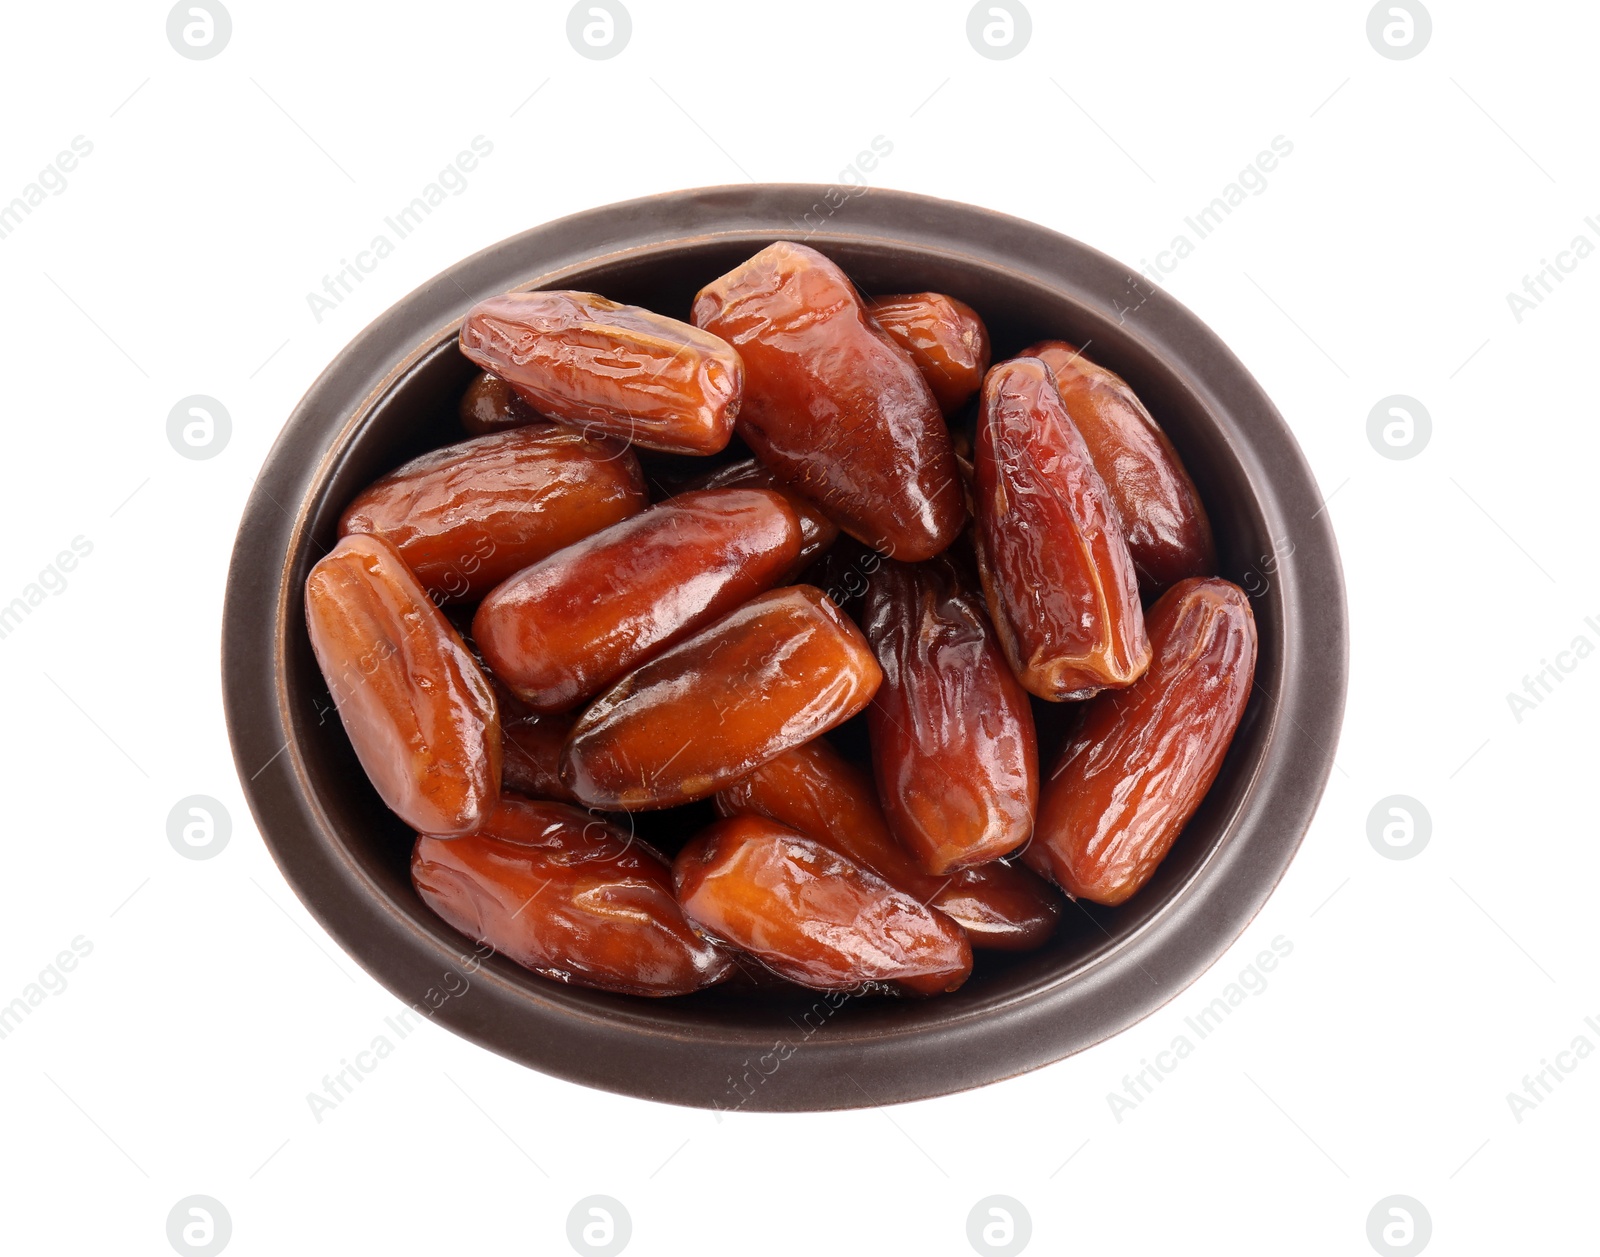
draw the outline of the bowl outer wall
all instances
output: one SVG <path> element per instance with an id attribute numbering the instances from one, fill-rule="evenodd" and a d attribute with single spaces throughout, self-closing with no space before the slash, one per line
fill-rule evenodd
<path id="1" fill-rule="evenodd" d="M 504 240 L 440 273 L 380 316 L 335 357 L 292 413 L 263 467 L 244 511 L 229 573 L 223 617 L 222 671 L 227 722 L 241 781 L 261 833 L 285 877 L 313 916 L 355 959 L 398 998 L 461 1035 L 533 1068 L 587 1085 L 674 1104 L 754 1110 L 829 1110 L 919 1099 L 989 1083 L 1060 1059 L 1130 1027 L 1192 984 L 1237 938 L 1279 882 L 1309 825 L 1331 770 L 1343 713 L 1348 663 L 1344 591 L 1336 543 L 1315 480 L 1284 420 L 1240 362 L 1193 314 L 1112 259 L 1036 224 L 967 205 L 906 193 L 871 189 L 806 236 L 812 246 L 898 245 L 1023 275 L 1103 318 L 1117 318 L 1124 331 L 1185 381 L 1242 467 L 1270 536 L 1287 544 L 1270 578 L 1280 609 L 1282 679 L 1266 700 L 1267 741 L 1225 835 L 1200 870 L 1150 921 L 1075 971 L 945 1013 L 931 1000 L 902 1025 L 833 1023 L 815 1034 L 778 1036 L 740 1023 L 695 1022 L 648 1001 L 608 999 L 526 979 L 497 956 L 478 966 L 457 937 L 421 906 L 392 903 L 350 856 L 315 796 L 293 731 L 284 665 L 289 635 L 305 632 L 286 575 L 305 538 L 306 508 L 360 419 L 486 295 L 559 281 L 562 272 L 685 243 L 793 238 L 832 191 L 819 185 L 776 184 L 688 190 L 592 209 Z"/>

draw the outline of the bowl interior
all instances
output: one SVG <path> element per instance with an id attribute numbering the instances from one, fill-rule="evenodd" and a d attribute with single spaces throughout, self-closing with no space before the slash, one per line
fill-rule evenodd
<path id="1" fill-rule="evenodd" d="M 1270 579 L 1273 538 L 1245 467 L 1203 399 L 1126 324 L 995 262 L 934 248 L 866 239 L 818 242 L 868 296 L 929 289 L 954 295 L 977 309 L 990 330 L 996 361 L 1043 337 L 1067 339 L 1128 380 L 1170 436 L 1201 493 L 1215 530 L 1221 574 L 1250 590 L 1260 638 L 1256 688 L 1214 787 L 1147 888 L 1118 909 L 1068 903 L 1057 939 L 1039 951 L 1018 955 L 980 951 L 972 978 L 959 992 L 933 1000 L 855 999 L 831 1015 L 834 1040 L 908 1032 L 1001 1005 L 1077 979 L 1161 916 L 1200 877 L 1226 838 L 1267 749 L 1271 722 L 1268 695 L 1281 692 L 1283 599 L 1279 583 Z M 412 890 L 407 869 L 413 834 L 380 802 L 360 768 L 335 712 L 306 637 L 301 589 L 311 564 L 335 542 L 339 513 L 367 483 L 421 452 L 465 438 L 455 416 L 457 399 L 477 369 L 456 350 L 453 327 L 442 329 L 352 424 L 313 485 L 287 576 L 281 700 L 305 779 L 343 852 L 391 907 L 437 943 L 441 955 L 461 955 L 471 944 L 431 914 Z M 687 1032 L 715 1026 L 720 1034 L 763 1045 L 813 1012 L 818 996 L 795 988 L 713 989 L 689 997 L 650 1001 L 561 986 L 493 956 L 486 968 L 545 1007 L 553 1001 L 583 1015 Z M 747 233 L 735 238 L 702 238 L 610 256 L 585 266 L 527 278 L 526 287 L 580 287 L 686 320 L 695 291 L 779 236 Z M 712 814 L 708 805 L 638 818 L 638 833 L 670 851 Z M 1063 712 L 1037 702 L 1045 772 Z M 860 755 L 865 732 L 849 725 L 832 736 L 842 749 Z"/>

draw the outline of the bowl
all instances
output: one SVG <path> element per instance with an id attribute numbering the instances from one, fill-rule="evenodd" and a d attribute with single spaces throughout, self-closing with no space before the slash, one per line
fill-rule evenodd
<path id="1" fill-rule="evenodd" d="M 820 185 L 755 185 L 669 193 L 586 211 L 509 238 L 453 266 L 394 305 L 340 352 L 299 403 L 267 458 L 243 514 L 228 576 L 221 663 L 228 727 L 243 788 L 265 843 L 305 907 L 354 959 L 404 1003 L 468 1039 L 547 1074 L 651 1100 L 726 1110 L 820 1110 L 910 1101 L 986 1084 L 1051 1063 L 1125 1030 L 1192 984 L 1236 939 L 1281 879 L 1311 820 L 1332 766 L 1347 682 L 1347 630 L 1340 560 L 1318 487 L 1287 425 L 1241 363 L 1195 315 L 1116 261 L 1043 227 L 979 208 L 902 192 L 871 190 L 844 199 Z M 584 288 L 686 319 L 696 289 L 776 239 L 801 239 L 835 259 L 866 293 L 939 290 L 972 304 L 988 323 L 998 360 L 1045 336 L 1071 340 L 1127 379 L 1168 432 L 1201 492 L 1217 535 L 1221 573 L 1250 592 L 1260 635 L 1256 686 L 1212 791 L 1148 886 L 1118 909 L 1069 902 L 1056 940 L 1033 954 L 986 955 L 958 993 L 928 1000 L 861 998 L 787 988 L 650 1000 L 569 987 L 536 976 L 458 934 L 423 905 L 407 878 L 412 833 L 382 805 L 359 766 L 320 677 L 305 630 L 302 588 L 310 566 L 334 542 L 340 509 L 371 480 L 421 452 L 459 438 L 454 402 L 476 370 L 455 348 L 461 317 L 479 299 L 515 288 Z"/>

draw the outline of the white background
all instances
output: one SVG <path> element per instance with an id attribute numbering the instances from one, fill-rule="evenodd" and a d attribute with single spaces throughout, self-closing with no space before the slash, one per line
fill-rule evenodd
<path id="1" fill-rule="evenodd" d="M 567 1211 L 591 1192 L 620 1199 L 634 1219 L 630 1253 L 965 1253 L 973 1203 L 1004 1193 L 1032 1215 L 1032 1252 L 1368 1253 L 1368 1210 L 1396 1192 L 1423 1202 L 1438 1254 L 1590 1249 L 1600 1057 L 1586 1059 L 1518 1123 L 1505 1097 L 1600 1017 L 1595 947 L 1594 705 L 1600 658 L 1587 659 L 1519 723 L 1505 698 L 1600 615 L 1593 546 L 1597 257 L 1517 322 L 1505 297 L 1600 215 L 1593 104 L 1594 5 L 1432 3 L 1433 39 L 1414 60 L 1382 58 L 1367 40 L 1365 2 L 1034 4 L 1032 42 L 1015 60 L 985 60 L 967 43 L 967 3 L 665 3 L 631 0 L 632 43 L 612 61 L 585 60 L 565 39 L 565 3 L 341 5 L 231 0 L 232 42 L 213 60 L 181 58 L 166 39 L 164 4 L 8 5 L 0 51 L 0 203 L 18 193 L 80 134 L 94 150 L 0 245 L 7 446 L 0 604 L 12 599 L 79 535 L 94 549 L 1 645 L 8 827 L 0 1004 L 20 994 L 78 935 L 94 950 L 0 1045 L 0 1228 L 6 1252 L 166 1254 L 168 1210 L 195 1192 L 221 1200 L 234 1222 L 230 1253 L 564 1253 Z M 447 264 L 530 225 L 628 196 L 746 179 L 833 182 L 878 135 L 894 145 L 870 182 L 973 202 L 1042 222 L 1139 267 L 1280 134 L 1294 153 L 1164 282 L 1227 341 L 1279 405 L 1313 465 L 1341 542 L 1352 619 L 1352 687 L 1336 772 L 1296 863 L 1248 934 L 1189 993 L 1115 1040 L 1024 1078 L 952 1098 L 845 1114 L 727 1118 L 602 1094 L 545 1078 L 426 1024 L 318 1124 L 305 1099 L 400 1006 L 319 930 L 286 887 L 254 830 L 228 753 L 218 683 L 218 617 L 234 528 L 257 469 L 291 406 L 363 324 Z M 320 324 L 305 297 L 478 134 L 495 148 L 455 195 Z M 1106 1099 L 1279 934 L 1294 946 L 1269 982 L 1120 1123 Z M 214 860 L 185 860 L 167 843 L 167 812 L 189 794 L 214 795 L 232 815 L 232 841 Z M 189 461 L 167 443 L 167 411 L 188 394 L 214 395 L 232 413 L 232 439 L 215 459 Z M 1368 410 L 1391 393 L 1417 397 L 1432 415 L 1432 441 L 1412 460 L 1380 458 L 1366 436 Z M 1433 839 L 1415 859 L 1383 859 L 1367 841 L 1368 812 L 1391 793 L 1422 801 Z"/>

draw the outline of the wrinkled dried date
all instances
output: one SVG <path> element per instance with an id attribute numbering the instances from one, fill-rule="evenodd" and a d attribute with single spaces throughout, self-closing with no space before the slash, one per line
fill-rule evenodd
<path id="1" fill-rule="evenodd" d="M 632 452 L 612 441 L 594 439 L 546 424 L 475 438 L 420 456 L 371 485 L 346 509 L 340 524 L 341 535 L 374 534 L 389 539 L 437 603 L 478 597 L 524 567 L 642 510 L 647 504 L 642 473 Z"/>
<path id="2" fill-rule="evenodd" d="M 1149 670 L 1131 688 L 1094 698 L 1043 788 L 1034 838 L 1023 858 L 1072 895 L 1110 906 L 1123 902 L 1147 882 L 1211 786 L 1241 718 L 1251 689 L 1257 649 L 1256 629 L 1248 598 L 1238 587 L 1219 579 L 1188 579 L 1171 588 L 1151 609 L 1148 625 L 1155 652 Z"/>
<path id="3" fill-rule="evenodd" d="M 544 421 L 507 383 L 491 373 L 485 371 L 475 378 L 464 393 L 458 408 L 458 414 L 463 426 L 470 435 L 478 436 L 525 426 Z"/>
<path id="4" fill-rule="evenodd" d="M 720 981 L 732 973 L 732 957 L 691 928 L 674 897 L 669 867 L 661 858 L 608 823 L 568 805 L 507 797 L 477 832 L 446 841 L 419 835 L 410 864 L 413 884 L 428 906 L 455 928 L 538 974 L 577 985 L 646 996 L 682 995 Z"/>
<path id="5" fill-rule="evenodd" d="M 601 696 L 582 714 L 563 753 L 562 778 L 584 804 L 609 809 L 661 809 L 708 796 L 785 750 L 808 741 L 857 714 L 870 701 L 882 675 L 862 635 L 817 588 L 793 585 L 763 594 L 638 668 Z"/>
<path id="6" fill-rule="evenodd" d="M 738 354 L 714 334 L 638 307 L 620 304 L 588 292 L 546 291 L 509 293 L 483 300 L 467 314 L 458 340 L 464 355 L 507 382 L 537 413 L 593 433 L 603 433 L 650 449 L 689 454 L 713 454 L 727 446 L 741 402 L 744 369 Z"/>
<path id="7" fill-rule="evenodd" d="M 727 465 L 709 474 L 696 478 L 683 486 L 682 492 L 706 489 L 731 488 L 761 488 L 783 493 L 797 516 L 801 529 L 801 545 L 790 574 L 796 577 L 815 558 L 834 544 L 839 535 L 838 526 L 813 502 L 790 487 L 769 468 L 754 458 Z"/>
<path id="8" fill-rule="evenodd" d="M 1025 350 L 1023 356 L 1039 357 L 1051 369 L 1064 405 L 1108 491 L 1144 591 L 1151 594 L 1187 577 L 1211 575 L 1216 569 L 1216 555 L 1209 521 L 1196 489 L 1167 437 L 1122 377 L 1085 359 L 1077 348 L 1063 341 L 1044 341 Z"/>
<path id="9" fill-rule="evenodd" d="M 868 309 L 875 321 L 898 344 L 908 352 L 930 386 L 945 416 L 951 416 L 978 391 L 990 362 L 990 345 L 987 330 L 973 308 L 954 298 L 938 293 L 916 293 L 887 296 L 869 302 Z"/>
<path id="10" fill-rule="evenodd" d="M 851 859 L 917 900 L 943 911 L 962 927 L 974 948 L 1027 951 L 1042 944 L 1055 932 L 1062 902 L 1050 886 L 1023 867 L 996 861 L 937 877 L 924 872 L 890 833 L 869 776 L 844 758 L 821 737 L 778 756 L 717 794 L 715 801 L 720 815 L 756 814 L 788 826 Z"/>
<path id="11" fill-rule="evenodd" d="M 976 546 L 985 595 L 999 640 L 1018 679 L 1030 692 L 1053 702 L 1087 697 L 1102 689 L 1129 685 L 1146 669 L 1150 655 L 1133 564 L 1106 489 L 1064 407 L 1048 366 L 1036 358 L 1019 358 L 995 365 L 985 379 L 976 445 Z"/>
<path id="12" fill-rule="evenodd" d="M 774 584 L 790 570 L 800 549 L 799 521 L 784 495 L 769 490 L 721 489 L 682 494 L 569 547 L 496 587 L 481 603 L 473 622 L 473 636 L 495 674 L 533 711 L 566 711 L 614 682 L 627 671 Z"/>
<path id="13" fill-rule="evenodd" d="M 932 392 L 908 354 L 874 323 L 849 280 L 833 262 L 807 246 L 778 241 L 700 291 L 693 306 L 694 322 L 732 343 L 745 363 L 745 397 L 738 430 L 757 456 L 789 484 L 817 502 L 847 533 L 908 561 L 931 557 L 950 544 L 964 523 L 965 513 L 948 434 Z"/>
<path id="14" fill-rule="evenodd" d="M 494 808 L 500 790 L 501 734 L 497 705 L 491 686 L 465 645 L 390 544 L 377 536 L 348 536 L 310 570 L 305 589 L 306 620 L 312 647 L 357 757 L 384 803 L 414 829 L 428 834 L 459 835 L 479 827 Z"/>
<path id="15" fill-rule="evenodd" d="M 1034 723 L 1028 699 L 1000 649 L 980 599 L 967 592 L 963 573 L 951 558 L 945 556 L 912 566 L 888 560 L 870 582 L 861 623 L 885 676 L 868 712 L 873 763 L 883 809 L 894 834 L 927 873 L 942 874 L 1003 856 L 1025 843 L 1031 831 L 1039 787 Z"/>
<path id="16" fill-rule="evenodd" d="M 700 833 L 677 855 L 672 868 L 678 896 L 687 917 L 700 929 L 750 953 L 786 979 L 814 989 L 851 989 L 869 982 L 893 982 L 913 993 L 932 994 L 957 989 L 971 972 L 972 952 L 963 932 L 949 918 L 896 889 L 880 877 L 820 843 L 765 818 L 745 815 L 719 821 Z"/>

